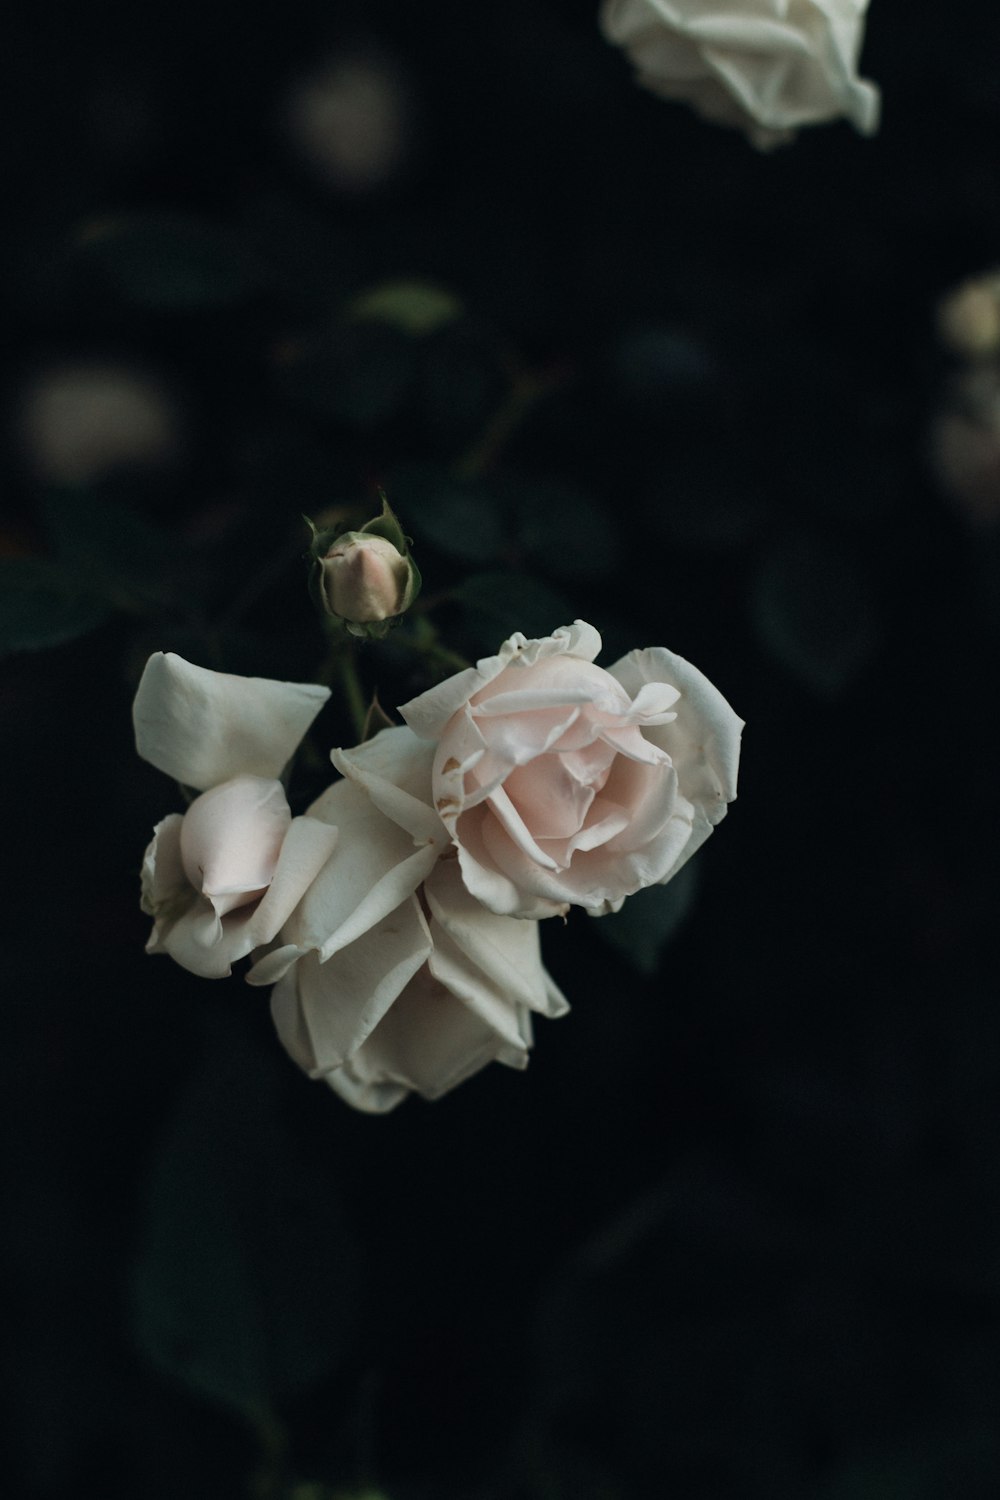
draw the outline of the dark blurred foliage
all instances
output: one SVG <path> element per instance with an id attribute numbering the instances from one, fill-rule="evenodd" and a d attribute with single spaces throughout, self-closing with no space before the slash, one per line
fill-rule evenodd
<path id="1" fill-rule="evenodd" d="M 3 1146 L 8 1496 L 305 1500 L 379 1493 L 391 1500 L 979 1500 L 1000 1486 L 1000 1023 L 996 1010 L 997 784 L 990 704 L 996 699 L 1000 529 L 956 513 L 929 477 L 925 433 L 949 371 L 934 336 L 933 305 L 950 284 L 1000 260 L 1000 14 L 992 0 L 872 0 L 863 71 L 884 88 L 884 127 L 873 142 L 831 125 L 770 156 L 641 92 L 597 32 L 594 0 L 231 3 L 19 4 L 6 16 L 4 336 L 3 640 L 0 729 L 6 753 Z M 152 824 L 175 805 L 173 787 L 132 754 L 129 701 L 148 650 L 176 649 L 208 667 L 308 680 L 324 648 L 305 590 L 303 515 L 347 505 L 371 514 L 381 484 L 412 535 L 441 642 L 469 655 L 582 615 L 603 630 L 608 663 L 631 645 L 663 643 L 699 664 L 748 721 L 739 802 L 682 882 L 631 907 L 631 927 L 548 923 L 546 957 L 575 1010 L 541 1032 L 526 1076 L 494 1067 L 433 1107 L 411 1100 L 386 1119 L 359 1117 L 289 1064 L 271 1033 L 265 1000 L 236 979 L 212 986 L 145 954 L 136 869 Z M 390 708 L 424 684 L 403 633 L 362 655 L 362 676 Z M 88 407 L 79 382 L 53 406 L 37 390 L 83 366 L 140 380 L 139 405 Z M 316 745 L 349 735 L 333 706 Z M 303 771 L 300 800 L 326 775 L 319 755 Z"/>

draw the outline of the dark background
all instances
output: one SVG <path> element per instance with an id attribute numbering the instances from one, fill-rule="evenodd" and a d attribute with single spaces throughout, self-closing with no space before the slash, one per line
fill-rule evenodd
<path id="1" fill-rule="evenodd" d="M 834 124 L 771 156 L 638 90 L 583 0 L 224 3 L 15 7 L 6 24 L 4 355 L 3 639 L 0 712 L 6 787 L 2 1061 L 7 1494 L 27 1497 L 463 1500 L 975 1500 L 1000 1491 L 1000 1040 L 996 980 L 999 439 L 980 421 L 976 502 L 932 477 L 936 415 L 966 371 L 937 341 L 933 309 L 948 287 L 1000 258 L 1000 21 L 993 0 L 873 0 L 862 71 L 883 87 L 884 127 L 872 142 Z M 235 979 L 211 985 L 145 953 L 137 870 L 152 824 L 175 806 L 173 787 L 133 755 L 129 703 L 147 652 L 173 648 L 212 668 L 308 680 L 325 651 L 305 590 L 303 512 L 375 504 L 382 483 L 412 536 L 443 641 L 466 655 L 584 616 L 605 634 L 607 663 L 632 646 L 663 643 L 701 666 L 747 721 L 739 803 L 665 901 L 630 906 L 645 934 L 584 918 L 547 925 L 546 957 L 574 1012 L 539 1032 L 527 1075 L 491 1068 L 433 1107 L 412 1099 L 387 1119 L 357 1115 L 294 1069 L 271 1034 L 265 998 Z M 153 386 L 158 438 L 137 454 L 131 419 L 84 407 L 97 365 Z M 296 89 L 336 64 L 334 146 L 310 154 L 294 131 Z M 393 639 L 362 655 L 364 681 L 391 707 L 427 681 Z M 83 366 L 55 417 L 38 391 Z M 319 723 L 321 748 L 350 736 L 336 704 Z M 314 758 L 297 787 L 303 805 L 326 773 Z M 357 300 L 386 282 L 406 285 L 373 309 Z"/>

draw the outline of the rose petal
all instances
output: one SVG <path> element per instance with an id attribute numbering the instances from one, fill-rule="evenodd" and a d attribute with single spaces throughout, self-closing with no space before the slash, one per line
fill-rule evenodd
<path id="1" fill-rule="evenodd" d="M 325 960 L 342 947 L 354 941 L 403 903 L 418 887 L 440 855 L 436 844 L 414 850 L 410 835 L 378 811 L 352 781 L 336 782 L 309 810 L 310 816 L 338 827 L 337 846 L 284 927 L 283 938 L 303 951 L 318 949 Z"/>
<path id="2" fill-rule="evenodd" d="M 406 727 L 384 729 L 370 741 L 350 750 L 333 750 L 331 757 L 337 769 L 364 791 L 376 807 L 420 844 L 432 843 L 442 848 L 448 844 L 448 834 L 432 804 L 431 779 L 433 748 L 422 742 Z"/>
<path id="3" fill-rule="evenodd" d="M 696 667 L 663 647 L 633 651 L 609 669 L 631 695 L 638 694 L 648 681 L 668 681 L 680 689 L 675 724 L 644 731 L 649 741 L 669 753 L 677 771 L 681 792 L 693 802 L 703 806 L 714 823 L 725 813 L 725 804 L 735 800 L 741 735 L 744 725 L 720 692 Z"/>
<path id="4" fill-rule="evenodd" d="M 389 1083 L 417 1091 L 429 1100 L 437 1099 L 509 1049 L 492 1028 L 451 995 L 425 969 L 410 984 L 345 1068 L 329 1074 L 327 1081 L 340 1093 L 343 1083 L 354 1096 L 352 1101 L 362 1108 L 384 1108 L 377 1090 Z"/>
<path id="5" fill-rule="evenodd" d="M 475 667 L 459 673 L 400 707 L 400 713 L 413 730 L 422 738 L 437 739 L 448 722 L 476 693 L 480 692 L 514 661 L 519 660 L 531 665 L 550 656 L 569 656 L 592 662 L 601 649 L 601 639 L 597 631 L 585 622 L 577 620 L 572 626 L 561 627 L 549 637 L 529 640 L 518 632 L 504 642 L 496 657 L 479 659 Z"/>
<path id="6" fill-rule="evenodd" d="M 210 789 L 194 800 L 184 817 L 180 837 L 181 855 L 188 881 L 210 900 L 218 917 L 245 904 L 270 884 L 291 817 L 283 789 L 279 781 L 252 776 L 240 776 Z"/>
<path id="7" fill-rule="evenodd" d="M 247 935 L 254 949 L 272 941 L 317 877 L 332 853 L 338 838 L 338 828 L 308 816 L 300 816 L 292 819 L 282 846 L 272 880 L 249 922 Z"/>
<path id="8" fill-rule="evenodd" d="M 271 778 L 278 777 L 329 696 L 329 689 L 315 684 L 296 684 L 220 673 L 192 665 L 173 653 L 155 653 L 147 663 L 135 697 L 133 715 L 138 753 L 152 764 L 185 785 L 202 791 L 242 774 Z"/>
<path id="9" fill-rule="evenodd" d="M 564 1014 L 570 1007 L 541 964 L 538 922 L 496 915 L 486 909 L 467 890 L 455 861 L 442 861 L 425 884 L 425 896 L 432 916 L 431 933 L 437 943 L 445 932 L 452 944 L 466 956 L 496 995 L 504 997 L 507 1003 L 526 1007 L 552 1017 Z"/>
<path id="10" fill-rule="evenodd" d="M 416 899 L 411 897 L 357 941 L 338 951 L 330 960 L 320 963 L 318 956 L 307 955 L 298 966 L 300 1002 L 314 1057 L 313 1076 L 331 1071 L 353 1057 L 430 956 L 432 947 L 427 925 Z"/>

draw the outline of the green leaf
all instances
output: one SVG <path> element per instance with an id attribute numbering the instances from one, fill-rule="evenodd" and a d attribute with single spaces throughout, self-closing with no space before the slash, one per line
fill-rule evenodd
<path id="1" fill-rule="evenodd" d="M 848 687 L 864 668 L 877 645 L 878 631 L 873 590 L 859 563 L 850 554 L 812 535 L 797 534 L 778 539 L 765 554 L 752 585 L 750 604 L 752 619 L 762 643 L 784 667 L 816 691 L 831 697 Z"/>
<path id="2" fill-rule="evenodd" d="M 129 608 L 137 602 L 168 602 L 173 592 L 167 579 L 180 558 L 175 538 L 128 506 L 85 489 L 52 490 L 43 501 L 42 511 L 56 554 L 64 564 L 86 578 L 91 591 Z"/>
<path id="3" fill-rule="evenodd" d="M 230 1019 L 220 1032 L 177 1104 L 154 1164 L 139 1254 L 132 1285 L 133 1334 L 140 1352 L 164 1375 L 191 1391 L 249 1415 L 309 1387 L 332 1369 L 345 1352 L 358 1309 L 358 1259 L 354 1239 L 328 1170 L 308 1163 L 280 1108 L 285 1058 L 252 1044 Z"/>
<path id="4" fill-rule="evenodd" d="M 13 558 L 0 560 L 0 654 L 51 647 L 81 636 L 107 619 L 112 612 L 111 604 L 87 590 L 80 574 L 46 559 Z"/>
<path id="5" fill-rule="evenodd" d="M 693 908 L 699 880 L 693 861 L 689 861 L 668 884 L 648 887 L 627 898 L 620 912 L 593 919 L 597 931 L 602 938 L 625 955 L 639 973 L 649 976 L 656 971 L 662 951 L 672 939 Z"/>
<path id="6" fill-rule="evenodd" d="M 346 308 L 346 315 L 350 320 L 379 322 L 416 337 L 427 335 L 458 320 L 465 313 L 462 303 L 453 293 L 435 283 L 416 280 L 397 280 L 383 283 L 355 297 Z"/>
<path id="7" fill-rule="evenodd" d="M 453 479 L 445 469 L 427 464 L 409 464 L 394 472 L 387 487 L 415 537 L 437 548 L 446 555 L 467 562 L 488 562 L 500 558 L 510 539 L 499 507 L 485 485 Z"/>
<path id="8" fill-rule="evenodd" d="M 361 428 L 375 427 L 398 416 L 411 391 L 416 367 L 413 341 L 396 329 L 380 324 L 353 324 L 307 339 L 285 351 L 275 376 L 281 391 L 288 403 L 313 414 Z"/>
<path id="9" fill-rule="evenodd" d="M 153 213 L 131 215 L 87 225 L 78 237 L 78 253 L 83 265 L 95 269 L 123 301 L 138 307 L 172 312 L 234 305 L 262 289 L 266 277 L 263 267 L 238 239 L 224 228 L 188 215 Z"/>
<path id="10" fill-rule="evenodd" d="M 542 570 L 558 578 L 579 579 L 602 577 L 614 571 L 620 560 L 619 537 L 602 503 L 592 494 L 565 481 L 511 478 L 507 476 L 497 488 L 512 517 L 511 529 L 521 550 Z"/>
<path id="11" fill-rule="evenodd" d="M 495 572 L 475 575 L 467 579 L 451 596 L 463 605 L 463 625 L 476 642 L 476 649 L 495 652 L 504 639 L 517 630 L 529 638 L 549 636 L 559 626 L 571 623 L 575 616 L 571 606 L 560 593 L 527 574 Z"/>

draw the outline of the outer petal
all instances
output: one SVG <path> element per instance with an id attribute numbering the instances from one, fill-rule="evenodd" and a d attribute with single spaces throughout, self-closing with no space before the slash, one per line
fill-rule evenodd
<path id="1" fill-rule="evenodd" d="M 433 747 L 422 741 L 407 726 L 384 729 L 371 740 L 351 750 L 335 749 L 330 756 L 337 769 L 366 794 L 371 803 L 389 819 L 410 834 L 413 842 L 419 845 L 433 844 L 441 851 L 448 843 L 448 834 L 432 804 L 431 773 Z"/>
<path id="2" fill-rule="evenodd" d="M 640 82 L 662 96 L 688 101 L 706 117 L 720 123 L 743 126 L 754 144 L 765 148 L 790 138 L 796 127 L 845 115 L 866 135 L 878 126 L 879 90 L 856 75 L 868 0 L 604 0 L 600 22 L 607 39 L 624 47 L 638 70 Z"/>
<path id="3" fill-rule="evenodd" d="M 633 651 L 609 669 L 633 696 L 648 682 L 667 682 L 680 689 L 681 696 L 675 705 L 677 717 L 673 723 L 644 729 L 646 738 L 669 754 L 677 771 L 682 794 L 705 809 L 713 824 L 724 815 L 726 803 L 735 800 L 741 734 L 744 724 L 718 690 L 689 662 L 662 647 Z"/>
<path id="4" fill-rule="evenodd" d="M 193 887 L 208 897 L 219 916 L 239 906 L 270 885 L 292 816 L 280 781 L 250 776 L 240 776 L 210 789 L 193 801 L 183 819 L 180 841 L 185 872 Z"/>
<path id="5" fill-rule="evenodd" d="M 155 653 L 147 662 L 134 702 L 133 715 L 138 753 L 147 761 L 184 784 L 201 791 L 241 774 L 277 778 L 328 698 L 330 689 L 314 684 L 297 684 L 218 673 L 191 664 L 173 653 Z"/>
<path id="6" fill-rule="evenodd" d="M 560 627 L 549 637 L 530 640 L 518 632 L 505 641 L 495 657 L 479 659 L 475 667 L 459 673 L 401 706 L 399 711 L 410 726 L 421 738 L 437 740 L 452 716 L 474 695 L 490 683 L 515 660 L 522 660 L 529 665 L 551 656 L 569 655 L 591 663 L 601 650 L 601 638 L 593 626 L 578 620 L 572 626 Z"/>
<path id="7" fill-rule="evenodd" d="M 281 933 L 286 945 L 293 945 L 299 953 L 316 949 L 323 960 L 357 940 L 403 904 L 413 894 L 439 857 L 440 847 L 429 844 L 414 850 L 412 837 L 380 813 L 352 782 L 337 782 L 309 809 L 310 817 L 336 826 L 338 835 L 336 848 Z M 251 983 L 270 983 L 277 976 L 266 958 L 259 974 L 256 968 L 248 977 Z"/>
<path id="8" fill-rule="evenodd" d="M 509 1006 L 521 1006 L 553 1018 L 564 1015 L 570 1007 L 541 965 L 538 922 L 494 915 L 469 893 L 454 859 L 440 862 L 425 886 L 425 896 L 433 918 L 431 933 L 437 943 L 445 933 L 451 945 L 473 966 L 493 995 Z"/>
<path id="9" fill-rule="evenodd" d="M 410 1089 L 433 1101 L 494 1060 L 513 1062 L 509 1045 L 489 1026 L 424 970 L 410 985 L 350 1062 L 326 1077 L 330 1086 L 355 1107 L 380 1113 L 395 1106 Z"/>
<path id="10" fill-rule="evenodd" d="M 153 837 L 144 854 L 141 876 L 141 905 L 144 912 L 154 918 L 154 926 L 146 946 L 147 953 L 163 953 L 162 939 L 171 922 L 192 904 L 196 896 L 185 875 L 181 857 L 180 840 L 183 816 L 174 812 L 155 825 Z"/>
<path id="11" fill-rule="evenodd" d="M 332 853 L 338 838 L 337 828 L 310 816 L 299 816 L 292 820 L 282 846 L 271 883 L 247 923 L 246 939 L 249 944 L 247 952 L 273 940 L 318 876 Z"/>
<path id="12" fill-rule="evenodd" d="M 316 1077 L 338 1068 L 357 1053 L 430 956 L 432 947 L 427 925 L 416 899 L 412 897 L 358 940 L 339 951 L 325 964 L 314 954 L 306 955 L 297 966 L 299 1003 L 311 1054 L 310 1073 Z"/>

